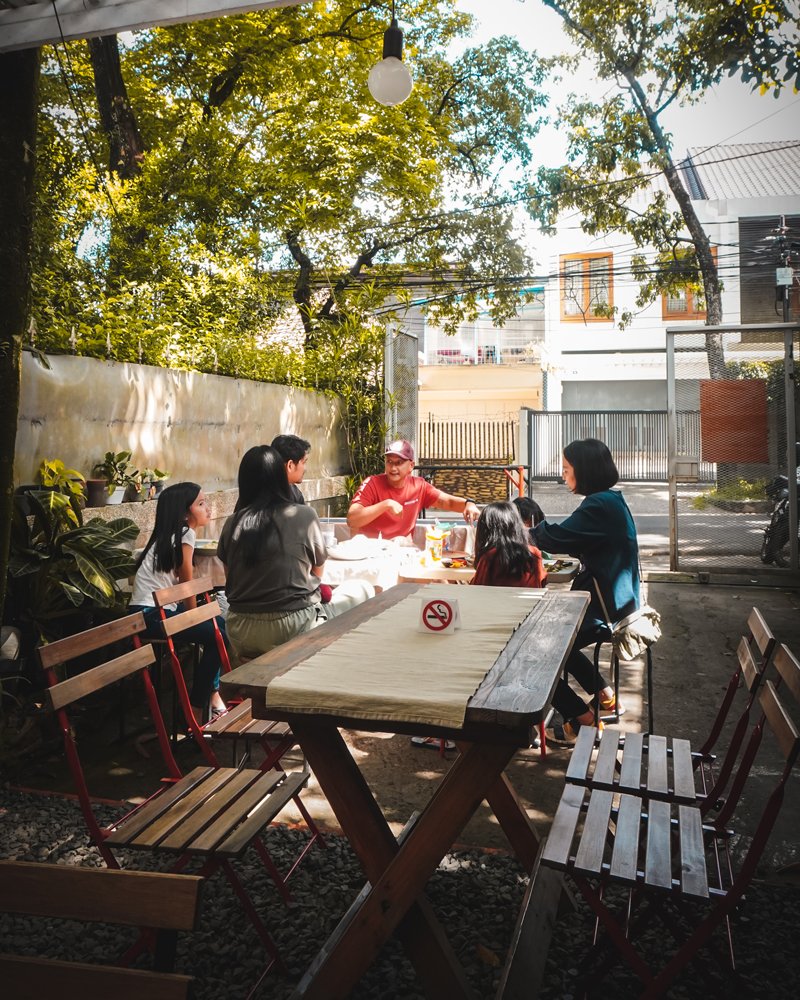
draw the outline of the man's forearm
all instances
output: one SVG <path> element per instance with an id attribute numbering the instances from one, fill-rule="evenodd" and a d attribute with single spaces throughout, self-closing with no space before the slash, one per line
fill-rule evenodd
<path id="1" fill-rule="evenodd" d="M 446 511 L 462 513 L 467 520 L 476 520 L 479 513 L 477 506 L 472 499 L 443 493 L 440 497 L 437 505 L 443 507 Z"/>
<path id="2" fill-rule="evenodd" d="M 359 504 L 351 505 L 347 514 L 347 523 L 349 527 L 357 529 L 366 526 L 379 517 L 382 511 L 381 503 L 365 507 Z"/>

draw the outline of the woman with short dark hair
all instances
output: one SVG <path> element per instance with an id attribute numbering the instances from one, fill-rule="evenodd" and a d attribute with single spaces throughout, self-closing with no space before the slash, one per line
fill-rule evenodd
<path id="1" fill-rule="evenodd" d="M 611 453 L 602 441 L 591 438 L 572 442 L 563 449 L 563 481 L 573 493 L 583 495 L 584 499 L 574 513 L 558 524 L 544 521 L 533 529 L 533 536 L 541 549 L 581 558 L 581 569 L 571 587 L 591 594 L 590 604 L 566 665 L 567 672 L 574 676 L 587 693 L 598 698 L 601 710 L 623 712 L 622 706 L 616 707 L 613 689 L 594 667 L 594 662 L 580 650 L 608 636 L 607 619 L 595 588 L 596 580 L 611 622 L 617 622 L 640 607 L 639 558 L 635 523 L 621 492 L 612 488 L 618 481 L 619 475 Z M 593 724 L 594 711 L 562 679 L 552 701 L 564 719 L 563 725 L 556 726 L 547 734 L 557 742 L 574 743 L 580 725 Z"/>

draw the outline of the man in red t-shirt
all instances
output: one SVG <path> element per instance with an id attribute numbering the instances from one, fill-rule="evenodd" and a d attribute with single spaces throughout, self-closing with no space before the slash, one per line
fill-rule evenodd
<path id="1" fill-rule="evenodd" d="M 385 474 L 367 477 L 362 483 L 354 496 L 348 511 L 347 521 L 352 532 L 376 538 L 381 534 L 384 539 L 411 535 L 421 508 L 434 507 L 438 509 L 461 513 L 468 522 L 477 521 L 480 512 L 472 499 L 445 494 L 420 477 L 412 475 L 414 464 L 414 451 L 408 440 L 398 440 L 391 443 L 385 451 Z"/>

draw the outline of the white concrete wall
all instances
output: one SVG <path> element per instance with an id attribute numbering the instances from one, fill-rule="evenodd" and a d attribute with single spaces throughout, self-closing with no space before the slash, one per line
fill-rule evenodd
<path id="1" fill-rule="evenodd" d="M 16 444 L 15 484 L 32 483 L 42 459 L 60 459 L 86 476 L 107 451 L 131 450 L 136 468 L 157 467 L 170 473 L 169 482 L 188 480 L 199 482 L 207 492 L 234 488 L 240 457 L 250 446 L 270 442 L 277 433 L 296 433 L 313 444 L 304 489 L 309 500 L 341 493 L 341 482 L 326 483 L 349 472 L 341 412 L 338 401 L 318 393 L 281 386 L 219 376 L 70 356 L 48 356 L 49 370 L 26 351 L 23 356 L 21 395 Z"/>

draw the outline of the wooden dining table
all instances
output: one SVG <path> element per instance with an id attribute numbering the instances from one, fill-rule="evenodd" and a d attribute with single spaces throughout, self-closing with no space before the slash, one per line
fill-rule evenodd
<path id="1" fill-rule="evenodd" d="M 249 695 L 255 717 L 288 721 L 363 870 L 368 881 L 298 985 L 294 996 L 324 1000 L 347 997 L 392 933 L 399 936 L 429 997 L 474 998 L 474 993 L 442 927 L 423 894 L 426 883 L 483 800 L 487 800 L 523 868 L 532 872 L 539 845 L 532 823 L 504 771 L 518 750 L 530 746 L 532 728 L 543 718 L 590 599 L 588 593 L 504 589 L 503 600 L 526 602 L 517 626 L 499 630 L 499 650 L 479 665 L 480 679 L 467 697 L 458 724 L 443 727 L 423 720 L 409 705 L 407 717 L 393 690 L 404 667 L 404 635 L 388 629 L 392 614 L 413 614 L 435 585 L 400 584 L 316 629 L 299 636 L 223 676 L 222 695 Z M 373 794 L 341 733 L 340 728 L 451 738 L 460 751 L 420 815 L 412 817 L 397 840 L 379 805 L 380 787 Z M 388 621 L 382 649 L 393 651 L 394 665 L 378 683 L 390 708 L 383 714 L 379 695 L 372 710 L 361 705 L 363 681 L 352 679 L 354 707 L 348 707 L 348 669 L 339 667 L 334 678 L 340 693 L 329 707 L 324 694 L 312 700 L 313 708 L 281 708 L 271 695 L 294 670 L 305 676 L 318 663 L 320 653 L 344 648 L 366 630 L 381 637 L 383 620 Z M 467 588 L 470 592 L 484 591 L 484 601 L 471 600 L 469 620 L 461 620 L 467 639 L 499 629 L 489 614 L 501 588 Z M 449 652 L 465 648 L 457 632 L 422 639 L 429 644 L 429 669 L 443 675 L 457 668 Z M 463 589 L 439 585 L 439 591 L 461 594 Z M 363 663 L 353 665 L 353 673 L 365 669 Z M 328 683 L 322 670 L 319 685 Z"/>

